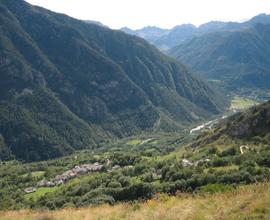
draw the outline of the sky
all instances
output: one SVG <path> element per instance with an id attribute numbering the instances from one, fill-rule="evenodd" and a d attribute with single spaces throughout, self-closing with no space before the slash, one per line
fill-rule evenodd
<path id="1" fill-rule="evenodd" d="M 164 28 L 170 28 L 185 23 L 191 23 L 197 26 L 204 23 L 214 20 L 225 21 L 244 21 L 258 14 L 263 13 L 270 14 L 270 0 L 25 0 L 33 5 L 38 5 L 53 11 L 63 13 L 76 18 L 84 20 L 91 20 L 98 21 L 114 29 L 118 29 L 125 26 L 133 29 L 137 29 L 146 26 L 156 26 Z"/>

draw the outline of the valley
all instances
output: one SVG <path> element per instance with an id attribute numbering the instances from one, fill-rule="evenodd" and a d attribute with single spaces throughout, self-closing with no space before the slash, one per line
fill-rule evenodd
<path id="1" fill-rule="evenodd" d="M 197 26 L 185 24 L 166 29 L 149 26 L 135 30 L 127 28 L 116 30 L 91 19 L 78 19 L 31 4 L 23 0 L 0 0 L 0 220 L 23 219 L 43 220 L 78 219 L 192 219 L 196 220 L 211 219 L 270 219 L 270 213 L 270 71 L 270 15 L 260 14 L 244 22 L 225 22 L 213 21 Z"/>
<path id="2" fill-rule="evenodd" d="M 225 189 L 233 189 L 239 186 L 268 180 L 270 178 L 269 159 L 270 150 L 269 145 L 269 123 L 270 103 L 268 102 L 228 117 L 224 117 L 207 129 L 192 133 L 187 129 L 181 132 L 167 133 L 151 133 L 119 140 L 92 150 L 79 151 L 69 156 L 53 160 L 30 163 L 24 163 L 17 161 L 2 162 L 0 169 L 1 180 L 0 181 L 2 201 L 0 209 L 36 209 L 47 208 L 52 210 L 62 208 L 70 208 L 107 203 L 114 205 L 120 202 L 145 201 L 152 198 L 161 193 L 172 195 L 179 193 L 199 193 L 203 191 L 216 193 Z M 30 192 L 24 191 L 29 188 L 34 190 Z"/>

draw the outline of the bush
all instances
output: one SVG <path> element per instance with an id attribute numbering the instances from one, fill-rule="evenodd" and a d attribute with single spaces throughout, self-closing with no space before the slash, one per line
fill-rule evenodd
<path id="1" fill-rule="evenodd" d="M 216 154 L 217 152 L 217 148 L 215 147 L 211 147 L 208 151 L 207 153 L 210 154 Z"/>
<path id="2" fill-rule="evenodd" d="M 107 203 L 111 205 L 115 204 L 115 201 L 113 197 L 108 195 L 100 195 L 97 197 L 93 198 L 88 201 L 88 202 L 84 205 L 93 204 L 97 205 Z"/>
<path id="3" fill-rule="evenodd" d="M 121 188 L 122 187 L 121 183 L 120 183 L 117 181 L 114 180 L 108 184 L 108 187 L 111 188 Z"/>
<path id="4" fill-rule="evenodd" d="M 206 193 L 213 193 L 220 192 L 229 191 L 233 190 L 233 186 L 232 185 L 228 185 L 215 183 L 216 184 L 208 184 L 204 186 L 200 187 L 199 192 Z"/>
<path id="5" fill-rule="evenodd" d="M 212 165 L 215 167 L 225 166 L 229 164 L 228 159 L 224 158 L 216 158 L 216 159 L 212 161 Z"/>
<path id="6" fill-rule="evenodd" d="M 221 157 L 229 156 L 233 156 L 237 154 L 237 149 L 235 147 L 231 147 L 225 150 L 219 154 Z"/>
<path id="7" fill-rule="evenodd" d="M 266 154 L 261 157 L 257 160 L 257 163 L 262 166 L 269 167 L 270 167 L 270 153 L 269 153 L 267 154 Z"/>

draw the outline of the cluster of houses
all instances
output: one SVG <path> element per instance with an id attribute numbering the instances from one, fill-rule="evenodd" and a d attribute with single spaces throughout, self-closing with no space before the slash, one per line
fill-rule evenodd
<path id="1" fill-rule="evenodd" d="M 89 172 L 93 172 L 102 170 L 104 166 L 102 165 L 97 162 L 93 164 L 88 164 L 78 165 L 71 169 L 67 171 L 62 174 L 56 176 L 56 177 L 49 181 L 45 180 L 43 180 L 37 183 L 37 186 L 40 187 L 52 187 L 66 183 L 66 182 L 80 174 L 84 174 Z"/>
<path id="2" fill-rule="evenodd" d="M 187 159 L 182 159 L 182 166 L 184 167 L 193 166 L 197 166 L 201 163 L 208 162 L 211 160 L 207 158 L 208 159 L 201 159 L 194 162 L 191 161 Z"/>
<path id="3" fill-rule="evenodd" d="M 52 187 L 63 184 L 67 182 L 71 179 L 76 177 L 77 175 L 81 174 L 85 174 L 89 172 L 101 171 L 104 167 L 104 165 L 100 164 L 98 162 L 91 164 L 93 163 L 88 164 L 78 165 L 71 169 L 67 171 L 62 174 L 55 176 L 56 177 L 50 180 L 49 181 L 44 179 L 41 181 L 37 183 L 37 187 Z M 27 187 L 29 188 L 25 188 L 24 191 L 26 193 L 31 193 L 35 192 L 37 188 L 35 187 Z"/>
<path id="4" fill-rule="evenodd" d="M 88 164 L 78 165 L 71 169 L 61 174 L 56 176 L 52 179 L 50 180 L 46 180 L 44 179 L 37 183 L 37 184 L 36 187 L 31 187 L 29 187 L 25 189 L 24 190 L 25 193 L 32 193 L 36 191 L 37 187 L 52 187 L 60 185 L 65 183 L 74 178 L 80 174 L 85 174 L 89 172 L 91 172 L 100 171 L 104 169 L 104 165 L 101 164 L 97 162 L 92 164 L 93 163 Z M 108 172 L 112 172 L 113 170 L 117 170 L 122 168 L 118 165 L 116 165 L 109 169 Z M 106 165 L 110 165 L 111 163 L 111 161 L 107 159 Z M 133 166 L 125 166 L 129 168 Z"/>

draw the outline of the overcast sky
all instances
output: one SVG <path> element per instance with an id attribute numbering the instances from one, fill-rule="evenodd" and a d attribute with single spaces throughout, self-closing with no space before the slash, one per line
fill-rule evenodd
<path id="1" fill-rule="evenodd" d="M 30 3 L 44 7 L 54 11 L 64 13 L 68 15 L 79 19 L 100 21 L 104 24 L 116 29 L 126 26 L 134 29 L 149 25 L 166 28 L 170 28 L 176 25 L 187 23 L 191 23 L 197 25 L 213 20 L 228 21 L 243 21 L 260 13 L 265 13 L 270 14 L 270 0 L 26 0 Z"/>

